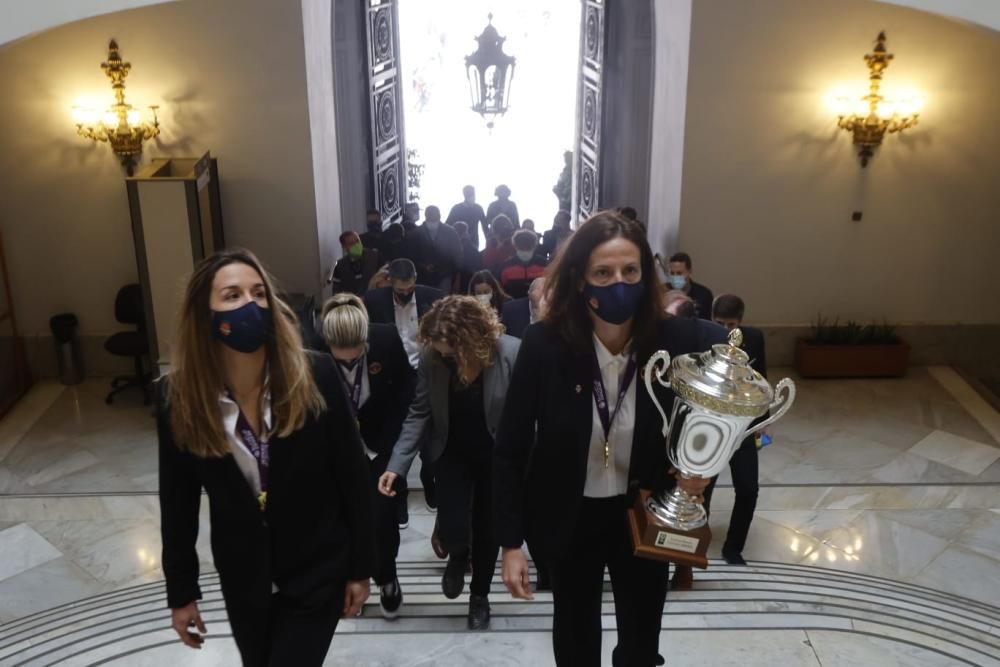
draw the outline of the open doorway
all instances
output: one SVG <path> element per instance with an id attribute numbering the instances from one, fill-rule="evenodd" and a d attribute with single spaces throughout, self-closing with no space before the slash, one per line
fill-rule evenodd
<path id="1" fill-rule="evenodd" d="M 400 55 L 407 153 L 411 174 L 415 166 L 422 167 L 418 188 L 410 187 L 409 199 L 418 198 L 421 208 L 436 204 L 446 216 L 451 206 L 461 200 L 463 185 L 475 186 L 477 200 L 485 209 L 494 198 L 495 186 L 506 183 L 519 210 L 521 220 L 532 218 L 539 233 L 548 229 L 559 204 L 553 189 L 564 166 L 564 151 L 571 150 L 575 142 L 579 69 L 580 5 L 564 0 L 468 0 L 458 3 L 428 3 L 421 0 L 398 0 Z M 476 38 L 484 29 L 492 12 L 494 28 L 505 38 L 504 51 L 517 59 L 507 113 L 488 129 L 486 120 L 472 110 L 464 57 L 476 50 Z"/>

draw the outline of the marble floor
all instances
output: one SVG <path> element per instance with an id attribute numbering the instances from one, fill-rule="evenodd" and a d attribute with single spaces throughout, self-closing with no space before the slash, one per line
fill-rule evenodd
<path id="1" fill-rule="evenodd" d="M 787 417 L 773 428 L 774 444 L 761 451 L 761 497 L 746 551 L 749 568 L 726 566 L 713 543 L 710 569 L 696 574 L 695 590 L 670 594 L 660 646 L 672 665 L 1000 665 L 1000 414 L 976 401 L 951 368 L 914 369 L 900 380 L 798 381 L 799 399 Z M 104 406 L 104 381 L 89 381 L 74 388 L 41 383 L 0 424 L 0 665 L 237 665 L 208 549 L 207 506 L 200 538 L 209 639 L 200 653 L 177 644 L 168 627 L 161 588 L 154 425 L 138 394 Z M 406 597 L 403 617 L 391 623 L 380 618 L 375 598 L 360 618 L 342 622 L 326 664 L 363 665 L 550 665 L 551 598 L 541 593 L 533 603 L 514 602 L 494 583 L 492 630 L 474 634 L 463 629 L 467 597 L 447 601 L 440 593 L 441 563 L 428 546 L 433 519 L 418 492 L 411 493 L 411 525 L 402 534 L 401 579 Z M 733 494 L 724 472 L 713 506 L 712 529 L 724 535 Z M 608 591 L 604 612 L 606 665 L 614 639 L 614 616 Z"/>

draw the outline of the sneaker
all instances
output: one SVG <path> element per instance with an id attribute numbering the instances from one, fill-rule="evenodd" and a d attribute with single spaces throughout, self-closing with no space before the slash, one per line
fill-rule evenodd
<path id="1" fill-rule="evenodd" d="M 397 576 L 392 582 L 380 587 L 380 607 L 383 617 L 390 620 L 395 619 L 398 615 L 403 599 L 400 583 Z"/>
<path id="2" fill-rule="evenodd" d="M 487 596 L 470 595 L 468 618 L 468 629 L 474 631 L 485 630 L 489 628 L 490 622 L 490 608 Z"/>
<path id="3" fill-rule="evenodd" d="M 466 560 L 452 556 L 449 559 L 442 580 L 442 591 L 446 598 L 451 599 L 457 598 L 464 591 L 465 580 Z"/>
<path id="4" fill-rule="evenodd" d="M 409 523 L 408 504 L 405 500 L 402 500 L 397 503 L 397 518 L 398 528 L 401 530 L 408 528 Z"/>

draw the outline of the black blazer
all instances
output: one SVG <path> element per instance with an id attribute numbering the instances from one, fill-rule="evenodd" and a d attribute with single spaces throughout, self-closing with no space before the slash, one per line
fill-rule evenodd
<path id="1" fill-rule="evenodd" d="M 375 557 L 373 525 L 373 493 L 368 466 L 339 373 L 330 354 L 308 352 L 313 375 L 326 401 L 327 409 L 288 437 L 271 440 L 268 500 L 264 513 L 231 453 L 221 458 L 203 459 L 177 449 L 169 423 L 169 407 L 162 399 L 166 389 L 162 385 L 157 413 L 162 551 L 168 605 L 175 609 L 202 597 L 198 583 L 199 563 L 196 548 L 202 487 L 208 492 L 210 510 L 212 554 L 230 617 L 241 616 L 269 607 L 272 581 L 286 595 L 306 606 L 321 605 L 342 592 L 346 580 L 368 580 Z"/>
<path id="2" fill-rule="evenodd" d="M 392 325 L 373 323 L 369 325 L 368 347 L 366 362 L 371 396 L 360 409 L 358 417 L 361 435 L 368 448 L 379 454 L 390 454 L 400 432 L 414 394 L 416 382 L 416 372 L 411 366 L 396 327 Z"/>
<path id="3" fill-rule="evenodd" d="M 506 329 L 507 334 L 521 339 L 530 323 L 530 305 L 529 298 L 525 297 L 506 302 L 503 306 L 501 319 Z"/>
<path id="4" fill-rule="evenodd" d="M 494 452 L 494 506 L 497 541 L 504 547 L 519 547 L 526 538 L 536 559 L 562 555 L 570 544 L 583 495 L 592 427 L 592 358 L 573 351 L 563 339 L 543 323 L 536 323 L 525 331 L 501 422 Z M 637 376 L 636 417 L 628 482 L 630 497 L 640 488 L 656 490 L 673 487 L 662 430 L 662 420 L 642 383 L 642 369 L 649 358 L 642 358 Z M 673 318 L 662 321 L 660 349 L 665 349 L 673 356 L 699 350 L 699 328 L 693 319 Z M 668 412 L 674 393 L 655 384 L 658 399 Z"/>
<path id="5" fill-rule="evenodd" d="M 753 327 L 740 325 L 740 329 L 743 335 L 743 342 L 742 349 L 747 352 L 750 358 L 752 368 L 765 377 L 767 376 L 767 369 L 764 336 L 762 331 Z"/>
<path id="6" fill-rule="evenodd" d="M 395 325 L 395 315 L 392 288 L 389 286 L 365 292 L 364 300 L 371 322 Z M 417 302 L 418 317 L 422 317 L 435 301 L 443 297 L 444 293 L 438 289 L 422 285 L 416 285 L 414 297 Z"/>

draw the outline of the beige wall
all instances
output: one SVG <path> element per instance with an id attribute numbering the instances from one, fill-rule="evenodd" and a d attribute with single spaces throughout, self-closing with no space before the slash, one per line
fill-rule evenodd
<path id="1" fill-rule="evenodd" d="M 806 324 L 821 310 L 825 315 L 915 323 L 1000 323 L 999 279 L 995 267 L 1000 244 L 1000 85 L 1000 39 L 996 33 L 909 9 L 858 0 L 827 2 L 794 0 L 720 1 L 694 2 L 687 98 L 679 245 L 694 256 L 696 277 L 718 292 L 733 291 L 747 298 L 749 319 L 760 324 Z M 824 93 L 837 84 L 865 85 L 867 72 L 862 58 L 881 29 L 887 30 L 889 50 L 897 55 L 886 75 L 886 87 L 910 85 L 923 89 L 928 99 L 919 126 L 907 134 L 889 137 L 866 169 L 861 169 L 847 133 L 838 130 L 823 102 Z M 849 220 L 853 210 L 863 210 L 862 222 Z"/>
<path id="2" fill-rule="evenodd" d="M 123 172 L 108 147 L 76 137 L 69 110 L 80 95 L 107 103 L 112 93 L 98 64 L 105 59 L 108 39 L 115 36 L 133 69 L 127 82 L 127 100 L 136 104 L 161 104 L 162 136 L 146 148 L 147 156 L 196 156 L 209 149 L 218 157 L 226 238 L 229 244 L 246 246 L 258 252 L 287 289 L 311 293 L 319 288 L 321 277 L 318 246 L 301 8 L 299 4 L 257 0 L 202 0 L 171 3 L 102 16 L 60 27 L 0 48 L 0 80 L 5 83 L 0 112 L 0 214 L 19 323 L 24 335 L 48 334 L 48 316 L 66 310 L 78 313 L 83 335 L 103 336 L 119 328 L 113 317 L 114 294 L 121 285 L 137 278 Z"/>

